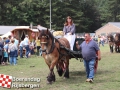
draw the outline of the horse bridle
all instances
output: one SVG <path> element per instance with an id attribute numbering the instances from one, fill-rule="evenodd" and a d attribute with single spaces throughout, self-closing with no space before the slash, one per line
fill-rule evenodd
<path id="1" fill-rule="evenodd" d="M 110 36 L 108 39 L 109 42 L 112 42 Z"/>
<path id="2" fill-rule="evenodd" d="M 54 46 L 55 40 L 55 38 L 52 38 L 52 43 L 51 48 L 48 53 L 46 51 L 46 49 L 42 50 L 41 51 L 46 53 L 46 54 L 50 54 L 54 49 L 55 45 Z M 41 42 L 41 44 L 47 44 L 48 46 L 49 42 L 49 39 L 48 41 L 49 35 L 45 35 L 43 36 L 42 37 L 42 38 L 46 38 L 48 40 L 45 42 Z"/>
<path id="3" fill-rule="evenodd" d="M 47 34 L 46 36 L 44 35 L 40 37 L 42 38 L 46 38 L 48 41 L 49 36 Z M 40 42 L 41 46 L 43 44 L 48 44 L 47 40 L 46 42 Z M 43 50 L 41 49 L 42 52 L 46 52 L 46 49 Z"/>
<path id="4" fill-rule="evenodd" d="M 47 36 L 43 36 L 40 38 L 44 38 L 48 39 L 49 38 L 48 34 Z M 41 42 L 41 44 L 47 44 L 49 42 Z"/>

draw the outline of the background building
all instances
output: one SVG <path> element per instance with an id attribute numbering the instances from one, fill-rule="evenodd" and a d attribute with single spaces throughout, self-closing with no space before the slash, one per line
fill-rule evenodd
<path id="1" fill-rule="evenodd" d="M 108 23 L 102 27 L 98 29 L 95 31 L 97 37 L 99 35 L 104 35 L 105 36 L 110 33 L 115 34 L 116 32 L 120 32 L 120 22 L 110 22 Z"/>

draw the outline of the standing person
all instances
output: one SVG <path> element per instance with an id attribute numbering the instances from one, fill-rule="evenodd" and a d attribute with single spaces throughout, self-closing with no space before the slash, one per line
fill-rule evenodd
<path id="1" fill-rule="evenodd" d="M 73 46 L 75 41 L 75 30 L 76 32 L 75 24 L 74 24 L 72 19 L 69 15 L 66 19 L 63 30 L 64 34 L 64 37 L 68 40 L 70 44 L 71 50 L 73 50 Z"/>
<path id="2" fill-rule="evenodd" d="M 26 35 L 24 41 L 24 43 L 26 51 L 26 58 L 28 58 L 30 51 L 29 45 L 30 45 L 29 37 L 30 36 Z"/>
<path id="3" fill-rule="evenodd" d="M 98 34 L 98 45 L 100 48 L 101 41 L 100 40 L 100 36 Z"/>
<path id="4" fill-rule="evenodd" d="M 17 58 L 18 56 L 18 49 L 19 41 L 16 37 L 16 35 L 14 35 L 14 43 L 17 47 Z M 18 58 L 17 59 L 18 61 Z"/>
<path id="5" fill-rule="evenodd" d="M 9 45 L 8 50 L 10 59 L 10 63 L 12 66 L 12 64 L 16 65 L 17 63 L 17 46 L 14 44 L 15 40 L 13 39 L 11 39 L 11 43 Z"/>
<path id="6" fill-rule="evenodd" d="M 14 35 L 14 43 L 17 47 L 18 49 L 19 41 L 16 37 L 16 35 Z"/>
<path id="7" fill-rule="evenodd" d="M 8 56 L 8 49 L 9 43 L 7 42 L 5 42 L 4 49 L 3 59 L 2 64 L 3 65 L 7 64 Z"/>
<path id="8" fill-rule="evenodd" d="M 7 39 L 6 37 L 5 43 L 10 44 L 11 42 L 11 40 L 12 36 L 10 34 Z M 9 61 L 9 52 L 8 54 L 8 63 Z"/>
<path id="9" fill-rule="evenodd" d="M 10 43 L 12 36 L 10 35 L 9 34 L 8 38 L 6 38 L 5 42 L 8 43 Z"/>
<path id="10" fill-rule="evenodd" d="M 35 43 L 36 43 L 37 52 L 37 56 L 39 56 L 40 45 L 40 41 L 39 37 L 36 37 Z"/>
<path id="11" fill-rule="evenodd" d="M 3 37 L 3 43 L 4 45 L 7 38 L 5 37 Z"/>
<path id="12" fill-rule="evenodd" d="M 35 41 L 33 40 L 31 41 L 29 46 L 30 50 L 29 56 L 34 54 Z"/>
<path id="13" fill-rule="evenodd" d="M 3 59 L 3 51 L 4 41 L 3 43 L 1 36 L 0 39 L 0 65 Z"/>
<path id="14" fill-rule="evenodd" d="M 87 78 L 86 82 L 93 82 L 94 75 L 95 71 L 94 66 L 95 66 L 96 58 L 97 57 L 99 61 L 101 58 L 101 56 L 99 47 L 95 41 L 91 39 L 90 34 L 89 33 L 85 33 L 85 41 L 83 41 L 83 42 L 80 46 L 77 41 L 76 43 L 76 46 L 79 50 L 81 47 L 82 54 L 84 61 L 84 65 L 86 69 Z"/>
<path id="15" fill-rule="evenodd" d="M 100 39 L 102 46 L 104 46 L 104 40 L 102 35 Z"/>
<path id="16" fill-rule="evenodd" d="M 20 49 L 20 58 L 23 58 L 23 51 L 24 43 L 23 39 L 20 43 L 19 47 Z"/>

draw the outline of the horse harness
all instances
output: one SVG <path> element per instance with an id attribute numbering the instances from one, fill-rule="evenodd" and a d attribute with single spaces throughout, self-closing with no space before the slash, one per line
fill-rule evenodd
<path id="1" fill-rule="evenodd" d="M 65 47 L 61 44 L 59 40 L 53 37 L 52 40 L 52 44 L 50 49 L 49 52 L 46 52 L 46 50 L 42 50 L 43 53 L 44 51 L 46 55 L 52 53 L 55 47 L 57 48 L 57 52 L 58 51 L 60 55 L 59 54 L 59 59 L 57 60 L 61 60 L 63 57 L 64 56 L 68 56 L 70 54 L 63 53 L 59 50 L 62 49 L 66 50 L 65 49 Z M 49 36 L 50 35 L 45 35 L 43 36 L 42 37 L 42 38 L 46 38 L 48 40 Z M 45 42 L 41 42 L 41 44 L 49 44 L 49 41 L 47 41 Z M 60 45 L 58 49 L 55 44 L 56 42 L 59 43 L 59 44 Z M 59 49 L 59 48 L 60 48 L 61 49 Z"/>

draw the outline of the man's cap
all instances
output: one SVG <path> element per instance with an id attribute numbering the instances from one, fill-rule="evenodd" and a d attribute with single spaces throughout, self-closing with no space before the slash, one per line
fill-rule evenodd
<path id="1" fill-rule="evenodd" d="M 28 37 L 28 35 L 24 35 L 27 37 Z"/>

